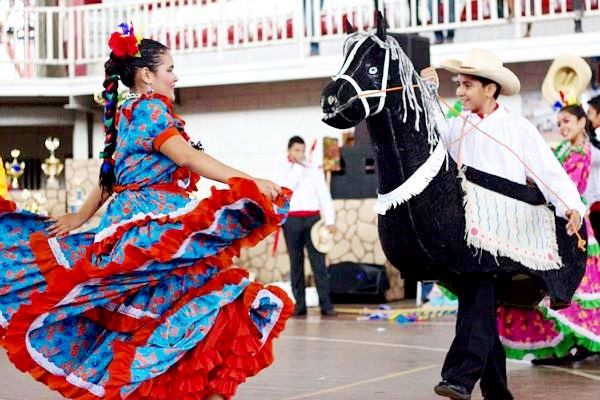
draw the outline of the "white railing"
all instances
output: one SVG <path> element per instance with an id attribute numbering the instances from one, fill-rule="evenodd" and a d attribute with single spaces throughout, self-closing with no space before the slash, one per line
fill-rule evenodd
<path id="1" fill-rule="evenodd" d="M 235 49 L 296 43 L 302 54 L 306 55 L 307 43 L 341 38 L 344 33 L 344 19 L 361 29 L 373 27 L 375 3 L 384 8 L 390 31 L 407 33 L 508 24 L 520 24 L 537 21 L 573 18 L 582 3 L 584 16 L 599 15 L 598 0 L 288 0 L 127 0 L 93 5 L 66 7 L 15 7 L 1 23 L 0 50 L 9 55 L 0 59 L 12 63 L 20 76 L 29 78 L 52 75 L 81 76 L 89 74 L 89 67 L 103 63 L 108 55 L 107 38 L 120 22 L 132 21 L 144 35 L 165 43 L 175 54 L 196 53 L 208 51 L 222 52 Z M 56 66 L 50 74 L 48 66 Z"/>

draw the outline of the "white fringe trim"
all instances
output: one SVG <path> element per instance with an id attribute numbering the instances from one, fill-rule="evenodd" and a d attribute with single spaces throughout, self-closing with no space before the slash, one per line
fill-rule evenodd
<path id="1" fill-rule="evenodd" d="M 86 390 L 99 397 L 104 397 L 105 393 L 105 389 L 101 386 L 84 380 L 82 378 L 71 373 L 66 378 L 66 380 L 75 386 Z"/>
<path id="2" fill-rule="evenodd" d="M 417 169 L 414 174 L 409 177 L 401 186 L 386 194 L 379 194 L 376 202 L 372 209 L 378 214 L 385 215 L 388 210 L 396 207 L 404 203 L 415 196 L 421 193 L 437 175 L 445 160 L 447 155 L 446 149 L 442 141 L 439 141 L 435 149 L 426 162 Z"/>
<path id="3" fill-rule="evenodd" d="M 53 238 L 48 239 L 48 243 L 55 258 L 57 262 L 61 265 L 66 269 L 71 269 L 71 266 L 68 261 L 61 249 L 57 239 L 56 237 L 51 237 Z"/>
<path id="4" fill-rule="evenodd" d="M 502 256 L 507 257 L 532 270 L 543 271 L 561 269 L 563 265 L 559 252 L 555 228 L 554 214 L 545 205 L 535 206 L 484 188 L 470 182 L 466 178 L 463 172 L 459 170 L 459 177 L 462 181 L 462 188 L 464 192 L 465 223 L 465 237 L 468 245 L 489 252 L 495 257 Z M 477 209 L 481 208 L 484 213 L 489 205 L 476 198 L 485 196 L 492 197 L 503 204 L 509 204 L 512 211 L 517 205 L 521 211 L 528 209 L 531 215 L 537 214 L 540 223 L 536 227 L 534 222 L 527 218 L 524 212 L 519 215 L 502 215 L 502 217 L 508 219 L 504 230 L 509 230 L 517 234 L 519 224 L 527 224 L 534 235 L 546 235 L 542 248 L 531 246 L 527 248 L 525 243 L 509 243 L 499 237 L 495 237 L 487 230 L 485 239 L 483 237 L 482 227 L 477 224 L 479 217 Z M 474 235 L 471 230 L 478 230 Z"/>
<path id="5" fill-rule="evenodd" d="M 44 313 L 36 318 L 30 326 L 27 332 L 25 337 L 26 347 L 33 360 L 39 365 L 52 374 L 58 376 L 66 376 L 66 372 L 55 364 L 50 361 L 35 349 L 33 347 L 30 341 L 29 336 L 31 332 L 43 326 L 45 320 L 49 313 Z"/>

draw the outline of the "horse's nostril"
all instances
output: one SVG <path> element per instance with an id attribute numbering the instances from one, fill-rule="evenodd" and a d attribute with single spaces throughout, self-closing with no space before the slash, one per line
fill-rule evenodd
<path id="1" fill-rule="evenodd" d="M 336 104 L 337 100 L 335 96 L 331 95 L 329 97 L 328 95 L 327 101 L 330 106 L 332 106 Z"/>

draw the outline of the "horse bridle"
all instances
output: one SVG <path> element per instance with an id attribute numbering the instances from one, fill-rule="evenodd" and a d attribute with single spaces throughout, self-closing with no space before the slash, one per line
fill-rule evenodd
<path id="1" fill-rule="evenodd" d="M 349 99 L 346 103 L 335 109 L 336 113 L 340 112 L 349 107 L 357 98 L 360 99 L 365 111 L 365 118 L 375 115 L 382 111 L 385 103 L 390 60 L 390 53 L 391 51 L 389 47 L 385 48 L 385 56 L 382 77 L 382 82 L 381 89 L 377 90 L 363 90 L 353 77 L 345 73 L 354 59 L 358 50 L 366 40 L 371 38 L 371 36 L 365 36 L 359 40 L 349 54 L 340 70 L 336 75 L 332 77 L 333 82 L 341 79 L 350 83 L 357 93 L 357 94 Z M 377 109 L 372 114 L 367 99 L 371 97 L 380 97 Z M 379 45 L 376 41 L 375 44 Z"/>

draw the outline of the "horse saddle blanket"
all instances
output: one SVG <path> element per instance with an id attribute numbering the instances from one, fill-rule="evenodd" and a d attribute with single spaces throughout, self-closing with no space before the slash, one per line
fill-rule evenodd
<path id="1" fill-rule="evenodd" d="M 501 256 L 509 258 L 532 270 L 542 271 L 555 270 L 563 267 L 557 240 L 555 214 L 552 208 L 548 206 L 540 190 L 526 185 L 522 185 L 470 168 L 460 172 L 464 194 L 465 222 L 465 237 L 468 245 L 488 252 L 495 257 Z"/>

